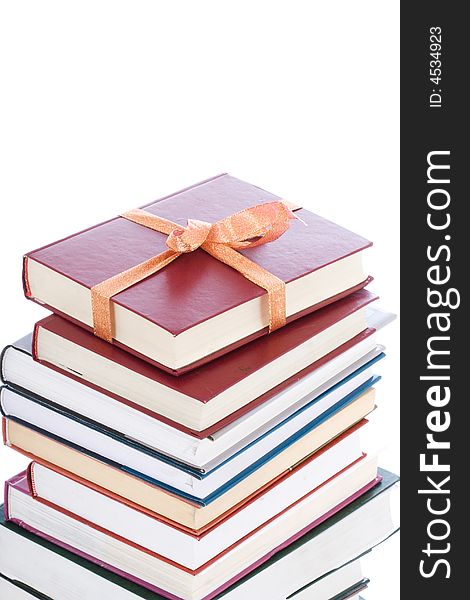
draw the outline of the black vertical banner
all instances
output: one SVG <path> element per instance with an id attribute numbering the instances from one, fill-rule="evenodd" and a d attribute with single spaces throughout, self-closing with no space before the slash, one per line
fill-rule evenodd
<path id="1" fill-rule="evenodd" d="M 468 138 L 469 118 L 467 105 L 469 44 L 468 23 L 463 14 L 466 3 L 429 0 L 425 2 L 401 2 L 401 325 L 402 502 L 401 598 L 449 599 L 469 596 L 465 566 L 467 561 L 466 540 L 470 532 L 470 468 L 470 394 L 463 387 L 464 378 L 470 379 L 468 284 L 470 274 L 470 225 L 466 217 L 470 203 L 470 195 L 463 182 L 470 172 L 469 155 L 465 142 Z"/>

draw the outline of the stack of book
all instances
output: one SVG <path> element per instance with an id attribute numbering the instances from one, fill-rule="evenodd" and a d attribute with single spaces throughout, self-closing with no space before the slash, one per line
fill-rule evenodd
<path id="1" fill-rule="evenodd" d="M 377 468 L 376 457 L 367 455 L 360 442 L 375 404 L 376 369 L 384 354 L 375 334 L 391 317 L 372 306 L 377 297 L 365 289 L 370 280 L 363 272 L 362 255 L 370 242 L 304 209 L 291 210 L 277 196 L 227 175 L 221 175 L 26 255 L 24 265 L 25 295 L 53 311 L 29 335 L 3 351 L 1 403 L 5 444 L 33 459 L 27 470 L 6 482 L 4 516 L 0 529 L 0 589 L 2 598 L 111 599 L 255 600 L 357 598 L 367 584 L 359 566 L 361 556 L 396 531 L 389 503 L 398 477 Z M 258 206 L 275 210 L 261 226 L 239 232 L 230 215 L 252 218 Z M 180 251 L 187 232 L 204 235 L 194 247 Z M 206 223 L 221 223 L 217 235 L 232 236 L 225 246 Z M 247 273 L 253 265 L 261 270 L 265 287 Z M 279 215 L 288 215 L 288 225 L 276 233 Z M 152 270 L 161 257 L 166 261 L 161 270 Z M 272 279 L 283 284 L 273 292 Z"/>

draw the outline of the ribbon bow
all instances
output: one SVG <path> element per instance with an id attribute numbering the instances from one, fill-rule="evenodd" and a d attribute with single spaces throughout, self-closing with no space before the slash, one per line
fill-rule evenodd
<path id="1" fill-rule="evenodd" d="M 119 216 L 169 236 L 165 242 L 169 249 L 92 287 L 91 292 L 94 334 L 110 342 L 113 338 L 112 310 L 111 297 L 145 279 L 163 268 L 184 253 L 202 249 L 218 260 L 237 270 L 246 278 L 267 291 L 269 312 L 269 330 L 272 331 L 286 324 L 286 305 L 285 282 L 241 254 L 236 250 L 252 248 L 273 241 L 286 232 L 289 227 L 289 220 L 297 218 L 285 202 L 275 201 L 248 208 L 212 224 L 202 221 L 189 219 L 186 227 L 182 226 L 141 209 L 134 209 Z"/>

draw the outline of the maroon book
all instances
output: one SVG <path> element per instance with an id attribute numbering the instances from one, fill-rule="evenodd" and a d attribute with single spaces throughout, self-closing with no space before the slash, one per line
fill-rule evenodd
<path id="1" fill-rule="evenodd" d="M 255 407 L 282 392 L 291 384 L 314 372 L 320 366 L 370 336 L 373 330 L 367 327 L 364 309 L 378 297 L 366 290 L 360 290 L 289 325 L 246 345 L 188 373 L 175 377 L 104 341 L 70 322 L 55 315 L 46 318 L 36 324 L 33 342 L 33 357 L 39 362 L 117 400 L 199 438 L 207 437 Z M 214 402 L 218 407 L 215 412 Z"/>
<path id="2" fill-rule="evenodd" d="M 182 255 L 160 271 L 114 296 L 112 302 L 115 344 L 174 374 L 194 368 L 268 332 L 268 315 L 265 291 L 236 271 L 199 249 Z M 24 285 L 26 296 L 48 307 L 53 311 L 89 329 L 92 325 L 90 288 L 168 249 L 165 235 L 121 217 L 116 217 L 108 221 L 27 254 L 24 261 Z M 301 220 L 291 220 L 289 229 L 277 240 L 240 252 L 245 256 L 285 282 L 288 322 L 298 318 L 365 286 L 369 281 L 362 269 L 361 254 L 371 243 L 365 239 L 304 209 L 294 212 Z M 146 211 L 185 226 L 189 218 L 212 223 L 254 205 L 279 200 L 277 196 L 228 175 L 223 174 L 145 206 Z"/>

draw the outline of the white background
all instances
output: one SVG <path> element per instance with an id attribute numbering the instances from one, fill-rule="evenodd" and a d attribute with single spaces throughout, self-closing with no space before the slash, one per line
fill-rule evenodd
<path id="1" fill-rule="evenodd" d="M 380 294 L 382 307 L 399 312 L 398 252 L 399 110 L 399 1 L 243 0 L 85 0 L 0 1 L 1 96 L 0 101 L 1 236 L 2 280 L 0 342 L 3 346 L 28 332 L 45 311 L 22 298 L 21 259 L 23 253 L 224 170 L 298 203 L 375 241 L 368 257 L 368 270 L 376 277 L 371 289 Z M 384 379 L 378 389 L 378 410 L 374 416 L 375 444 L 383 448 L 381 464 L 396 472 L 399 468 L 398 431 L 398 322 L 382 333 L 389 355 L 380 367 Z M 391 540 L 364 562 L 365 572 L 372 580 L 367 600 L 396 600 L 398 596 L 398 539 Z M 2 480 L 24 468 L 26 461 L 5 448 L 0 448 L 0 475 Z"/>

